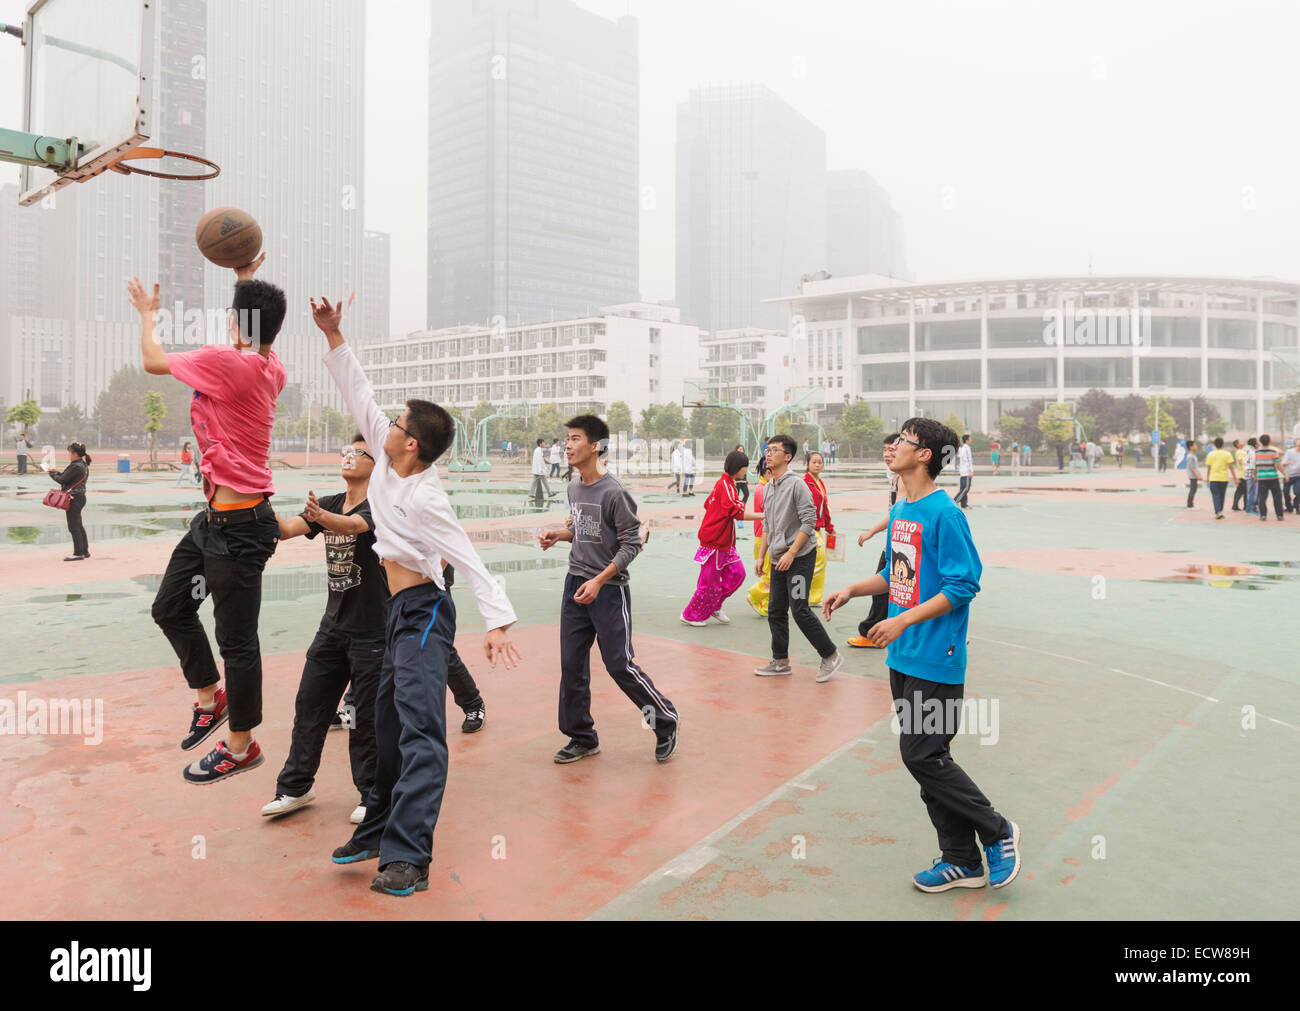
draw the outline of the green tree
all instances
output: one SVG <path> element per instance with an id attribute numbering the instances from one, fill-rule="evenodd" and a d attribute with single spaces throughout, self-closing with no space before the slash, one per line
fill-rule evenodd
<path id="1" fill-rule="evenodd" d="M 951 429 L 960 437 L 966 434 L 967 430 L 964 422 L 955 412 L 950 414 L 944 423 L 947 427 Z"/>
<path id="2" fill-rule="evenodd" d="M 697 440 L 706 440 L 708 432 L 711 414 L 721 413 L 718 409 L 696 408 L 691 411 L 688 421 L 688 431 L 691 438 Z"/>
<path id="3" fill-rule="evenodd" d="M 686 418 L 680 405 L 676 403 L 659 404 L 654 416 L 654 430 L 651 437 L 670 439 L 676 439 L 684 436 L 687 429 Z"/>
<path id="4" fill-rule="evenodd" d="M 878 449 L 885 434 L 883 420 L 875 416 L 865 401 L 855 401 L 846 407 L 837 425 L 850 448 L 857 447 L 859 454 L 870 455 L 874 446 Z M 846 457 L 850 454 L 841 452 L 840 457 Z"/>
<path id="5" fill-rule="evenodd" d="M 6 413 L 5 419 L 7 423 L 19 424 L 23 426 L 23 435 L 27 436 L 27 426 L 38 424 L 43 412 L 35 399 L 27 399 L 10 408 Z"/>
<path id="6" fill-rule="evenodd" d="M 1300 420 L 1300 392 L 1295 392 L 1277 399 L 1273 404 L 1273 414 L 1280 428 L 1288 431 L 1294 423 Z"/>
<path id="7" fill-rule="evenodd" d="M 730 410 L 715 409 L 709 411 L 709 424 L 706 439 L 706 446 L 712 445 L 720 447 L 723 456 L 741 442 L 741 420 L 737 414 Z"/>
<path id="8" fill-rule="evenodd" d="M 1052 445 L 1059 446 L 1069 442 L 1074 436 L 1074 422 L 1067 419 L 1048 419 L 1045 412 L 1040 412 L 1037 422 L 1037 427 L 1043 438 Z"/>
<path id="9" fill-rule="evenodd" d="M 1104 433 L 1102 432 L 1099 420 L 1093 415 L 1082 411 L 1076 410 L 1075 418 L 1079 425 L 1083 428 L 1086 438 L 1091 441 L 1099 441 Z"/>
<path id="10" fill-rule="evenodd" d="M 570 417 L 561 412 L 557 404 L 552 402 L 543 405 L 533 416 L 531 426 L 532 437 L 529 441 L 528 449 L 530 453 L 538 438 L 543 438 L 548 448 L 551 444 L 552 440 L 558 438 L 563 442 L 567 434 L 566 422 Z"/>
<path id="11" fill-rule="evenodd" d="M 1162 397 L 1152 397 L 1147 399 L 1147 410 L 1143 422 L 1143 429 L 1148 433 L 1158 428 L 1161 433 L 1162 441 L 1167 441 L 1174 432 L 1176 427 L 1174 416 L 1165 408 L 1170 402 L 1168 398 Z M 1159 423 L 1157 424 L 1156 418 L 1157 398 L 1159 402 Z"/>
<path id="12" fill-rule="evenodd" d="M 625 402 L 620 400 L 610 404 L 606 420 L 612 434 L 624 432 L 630 437 L 634 435 L 633 417 L 629 405 Z"/>
<path id="13" fill-rule="evenodd" d="M 1003 439 L 1019 440 L 1028 423 L 1026 419 L 1005 413 L 998 419 L 997 429 Z"/>
<path id="14" fill-rule="evenodd" d="M 158 434 L 162 427 L 163 419 L 167 413 L 164 398 L 158 390 L 150 390 L 145 395 L 143 402 L 143 414 L 146 420 L 144 430 L 150 437 L 150 462 L 152 467 L 157 467 L 157 442 Z"/>
<path id="15" fill-rule="evenodd" d="M 348 421 L 342 413 L 330 407 L 322 407 L 320 412 L 321 432 L 322 441 L 321 446 L 322 452 L 328 452 L 332 446 L 338 447 L 348 443 L 353 431 L 348 425 Z"/>
<path id="16" fill-rule="evenodd" d="M 78 404 L 72 402 L 64 405 L 56 415 L 47 423 L 51 440 L 57 443 L 75 440 L 85 441 L 86 431 L 90 424 L 90 420 Z"/>
<path id="17" fill-rule="evenodd" d="M 640 412 L 640 424 L 637 431 L 641 437 L 648 439 L 656 438 L 658 409 L 658 405 L 651 404 Z"/>

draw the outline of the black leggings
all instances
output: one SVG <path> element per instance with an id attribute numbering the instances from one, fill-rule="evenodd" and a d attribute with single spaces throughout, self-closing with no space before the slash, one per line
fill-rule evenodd
<path id="1" fill-rule="evenodd" d="M 89 555 L 87 534 L 81 517 L 86 501 L 85 494 L 73 494 L 71 498 L 71 502 L 66 512 L 66 518 L 67 526 L 72 538 L 74 555 L 87 556 Z"/>

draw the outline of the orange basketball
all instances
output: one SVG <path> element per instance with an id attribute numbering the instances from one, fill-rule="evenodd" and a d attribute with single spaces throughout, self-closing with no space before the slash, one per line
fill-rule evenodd
<path id="1" fill-rule="evenodd" d="M 203 255 L 216 265 L 227 268 L 238 268 L 251 263 L 257 256 L 261 249 L 263 238 L 260 226 L 249 213 L 234 207 L 222 207 L 210 211 L 201 218 L 196 229 L 196 242 Z"/>

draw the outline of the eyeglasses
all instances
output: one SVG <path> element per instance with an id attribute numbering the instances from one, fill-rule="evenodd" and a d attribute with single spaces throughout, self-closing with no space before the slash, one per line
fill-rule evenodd
<path id="1" fill-rule="evenodd" d="M 419 440 L 410 431 L 399 424 L 396 419 L 389 418 L 390 427 L 396 427 L 410 437 Z"/>
<path id="2" fill-rule="evenodd" d="M 343 447 L 339 450 L 341 458 L 346 459 L 350 457 L 363 456 L 368 458 L 375 463 L 375 458 L 370 454 L 364 450 L 360 450 L 350 446 L 348 447 Z"/>
<path id="3" fill-rule="evenodd" d="M 890 444 L 896 447 L 901 443 L 905 442 L 919 449 L 923 448 L 921 443 L 900 435 Z"/>

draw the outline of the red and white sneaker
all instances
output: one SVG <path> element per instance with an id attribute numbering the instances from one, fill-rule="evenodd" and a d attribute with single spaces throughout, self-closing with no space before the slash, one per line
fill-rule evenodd
<path id="1" fill-rule="evenodd" d="M 226 744 L 223 740 L 203 758 L 187 767 L 183 774 L 186 781 L 198 785 L 203 785 L 226 779 L 261 765 L 264 759 L 259 746 L 255 740 L 251 742 L 243 760 L 237 760 L 228 749 Z"/>
<path id="2" fill-rule="evenodd" d="M 191 725 L 188 733 L 181 743 L 182 750 L 190 750 L 208 738 L 211 734 L 228 720 L 229 714 L 225 689 L 220 687 L 216 689 L 214 700 L 214 710 L 210 712 L 200 708 L 197 702 L 193 704 L 193 711 Z"/>

